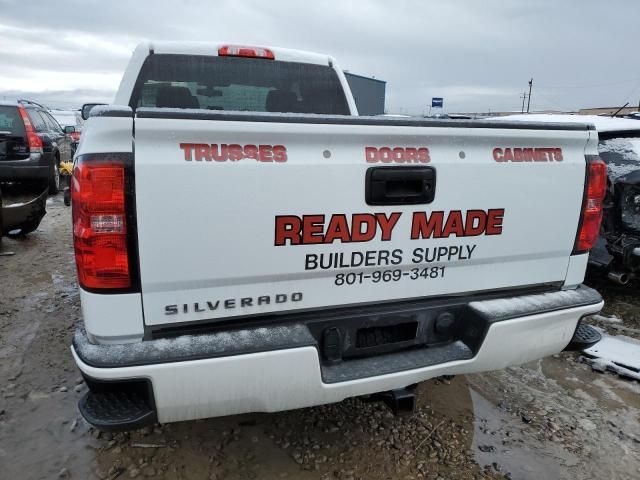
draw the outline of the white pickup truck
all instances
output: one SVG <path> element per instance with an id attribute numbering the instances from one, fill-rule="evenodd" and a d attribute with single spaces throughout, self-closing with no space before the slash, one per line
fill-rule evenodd
<path id="1" fill-rule="evenodd" d="M 73 339 L 72 354 L 90 389 L 79 404 L 83 416 L 101 429 L 131 429 L 153 422 L 169 422 L 250 412 L 269 412 L 335 402 L 349 397 L 381 394 L 396 410 L 410 409 L 414 402 L 412 386 L 431 377 L 499 369 L 596 342 L 598 336 L 579 321 L 604 306 L 598 293 L 582 285 L 589 250 L 598 236 L 607 169 L 597 156 L 597 136 L 590 125 L 359 117 L 343 73 L 329 56 L 284 49 L 204 43 L 151 43 L 136 48 L 112 105 L 93 108 L 76 155 L 72 185 L 73 231 L 84 324 Z"/>

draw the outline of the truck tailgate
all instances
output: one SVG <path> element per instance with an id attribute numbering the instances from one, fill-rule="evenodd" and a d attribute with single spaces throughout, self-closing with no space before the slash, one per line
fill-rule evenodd
<path id="1" fill-rule="evenodd" d="M 140 271 L 145 323 L 154 326 L 297 310 L 435 296 L 454 295 L 529 285 L 559 283 L 564 281 L 579 221 L 585 176 L 585 149 L 590 133 L 587 129 L 547 130 L 473 124 L 475 128 L 444 124 L 407 126 L 380 122 L 336 121 L 280 115 L 279 120 L 239 115 L 227 120 L 215 115 L 179 119 L 139 113 L 135 121 L 135 178 Z M 422 185 L 433 190 L 431 203 L 423 203 L 412 174 L 402 175 L 407 167 L 429 177 Z M 366 199 L 366 190 L 390 189 L 381 201 Z M 384 167 L 379 173 L 367 175 L 368 169 Z"/>

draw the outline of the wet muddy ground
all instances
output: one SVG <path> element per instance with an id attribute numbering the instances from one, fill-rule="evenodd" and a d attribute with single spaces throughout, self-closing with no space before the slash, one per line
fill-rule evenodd
<path id="1" fill-rule="evenodd" d="M 381 405 L 352 399 L 337 404 L 274 414 L 254 414 L 165 425 L 125 434 L 110 434 L 95 432 L 80 418 L 75 404 L 86 390 L 69 352 L 70 337 L 81 318 L 70 234 L 70 211 L 60 195 L 49 198 L 48 213 L 38 230 L 25 238 L 3 239 L 0 252 L 15 252 L 9 256 L 0 256 L 0 479 L 100 478 L 225 479 L 479 479 L 483 478 L 540 479 L 640 479 L 640 383 L 593 371 L 575 354 L 564 354 L 502 371 L 427 381 L 419 386 L 419 408 L 413 416 L 395 418 Z M 637 289 L 596 282 L 607 301 L 606 315 L 617 315 L 623 322 L 593 321 L 611 333 L 640 337 L 640 300 Z"/>

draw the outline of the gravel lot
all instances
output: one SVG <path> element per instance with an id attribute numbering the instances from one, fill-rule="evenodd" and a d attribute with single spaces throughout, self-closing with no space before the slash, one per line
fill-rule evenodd
<path id="1" fill-rule="evenodd" d="M 1 251 L 14 251 L 14 256 L 0 256 L 0 478 L 14 479 L 99 478 L 234 479 L 497 479 L 583 479 L 636 479 L 640 477 L 640 383 L 590 371 L 577 354 L 564 354 L 503 371 L 427 381 L 419 386 L 419 410 L 412 416 L 394 418 L 382 405 L 351 399 L 338 404 L 274 414 L 253 414 L 165 425 L 125 434 L 107 434 L 94 431 L 80 418 L 75 404 L 86 389 L 69 353 L 70 338 L 80 318 L 79 297 L 75 281 L 69 207 L 63 206 L 61 194 L 49 199 L 48 213 L 38 230 L 25 238 L 3 239 Z M 605 313 L 618 315 L 623 323 L 599 323 L 611 333 L 640 337 L 640 299 L 636 289 L 595 282 L 608 301 Z"/>

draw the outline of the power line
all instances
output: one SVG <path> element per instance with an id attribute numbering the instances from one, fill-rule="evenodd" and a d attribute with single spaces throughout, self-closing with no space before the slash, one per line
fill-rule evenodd
<path id="1" fill-rule="evenodd" d="M 549 98 L 545 96 L 540 93 L 539 88 L 537 91 L 537 98 L 541 98 L 544 102 L 555 110 L 559 110 L 567 112 L 569 111 L 573 111 L 575 109 L 570 108 L 566 108 L 566 105 L 562 105 L 558 104 L 556 100 L 552 100 Z"/>
<path id="2" fill-rule="evenodd" d="M 584 89 L 605 87 L 626 84 L 640 81 L 640 79 L 636 78 L 634 79 L 606 83 L 590 85 L 583 85 L 561 86 L 537 85 L 541 88 L 548 89 Z"/>
<path id="3" fill-rule="evenodd" d="M 639 82 L 637 82 L 629 93 L 623 100 L 628 102 L 629 104 L 628 100 L 635 94 L 635 92 L 640 85 L 640 80 L 637 81 Z"/>
<path id="4" fill-rule="evenodd" d="M 522 97 L 522 102 L 521 113 L 524 113 L 525 103 L 526 100 L 528 96 L 527 92 L 525 90 L 520 96 L 521 99 Z"/>
<path id="5" fill-rule="evenodd" d="M 526 91 L 521 94 L 519 98 L 522 98 L 522 104 L 521 113 L 524 113 L 525 109 L 525 99 L 527 102 L 527 106 L 526 111 L 528 114 L 530 110 L 531 96 L 533 82 L 533 78 L 531 78 L 528 84 L 529 85 L 529 89 L 528 94 Z"/>

